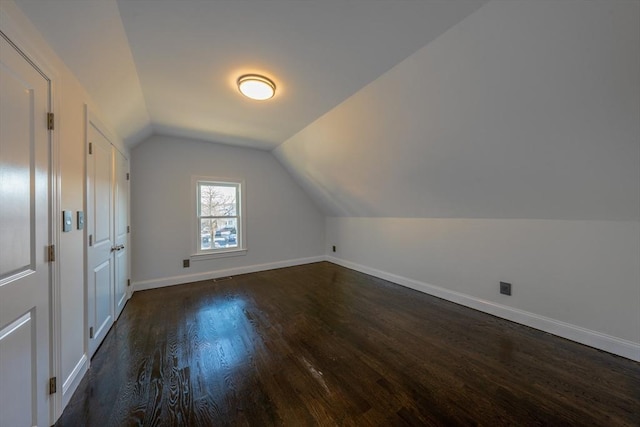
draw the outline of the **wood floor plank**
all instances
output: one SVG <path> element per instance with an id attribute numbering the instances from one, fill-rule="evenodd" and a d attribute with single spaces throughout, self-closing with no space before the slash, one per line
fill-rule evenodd
<path id="1" fill-rule="evenodd" d="M 331 264 L 325 262 L 238 276 L 226 281 L 207 281 L 135 293 L 93 359 L 92 364 L 56 426 L 337 426 L 426 426 L 479 425 L 640 426 L 640 364 Z"/>

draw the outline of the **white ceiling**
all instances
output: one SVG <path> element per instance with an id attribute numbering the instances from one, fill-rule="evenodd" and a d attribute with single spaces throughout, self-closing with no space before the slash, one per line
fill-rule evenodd
<path id="1" fill-rule="evenodd" d="M 121 0 L 14 0 L 81 82 L 126 143 L 131 146 L 153 133 L 186 137 L 270 150 L 288 139 L 485 4 L 481 0 L 377 1 L 275 1 Z M 271 101 L 257 102 L 242 98 L 235 87 L 236 77 L 249 72 L 263 73 L 275 81 L 279 89 Z"/>

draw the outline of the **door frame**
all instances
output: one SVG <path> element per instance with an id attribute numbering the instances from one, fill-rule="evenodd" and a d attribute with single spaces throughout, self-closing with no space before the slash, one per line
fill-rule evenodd
<path id="1" fill-rule="evenodd" d="M 55 262 L 49 262 L 49 311 L 50 315 L 49 324 L 49 377 L 59 378 L 62 372 L 61 359 L 61 329 L 60 325 L 61 309 L 60 269 L 58 265 L 60 257 L 60 220 L 59 209 L 61 202 L 61 176 L 59 166 L 59 120 L 60 102 L 57 94 L 59 75 L 57 71 L 46 58 L 42 52 L 20 26 L 16 19 L 4 9 L 0 9 L 0 21 L 3 25 L 0 29 L 8 39 L 34 68 L 49 81 L 49 111 L 54 114 L 54 129 L 49 131 L 48 176 L 48 195 L 49 199 L 48 216 L 48 235 L 49 245 L 55 245 Z M 56 393 L 50 394 L 49 417 L 52 425 L 62 412 L 62 384 L 60 384 Z"/>
<path id="2" fill-rule="evenodd" d="M 131 249 L 130 244 L 130 160 L 127 154 L 121 151 L 117 145 L 112 144 L 113 150 L 113 187 L 114 203 L 113 207 L 114 223 L 114 243 L 118 245 L 118 227 L 122 220 L 126 228 L 124 240 L 126 250 L 124 260 L 127 277 L 127 282 L 124 286 L 124 300 L 118 311 L 118 297 L 117 293 L 119 276 L 118 275 L 118 253 L 115 254 L 114 265 L 115 270 L 114 275 L 115 284 L 114 301 L 114 322 L 116 322 L 124 310 L 124 308 L 131 295 L 130 292 L 130 253 Z M 120 199 L 119 194 L 126 187 L 125 218 L 119 218 L 119 203 Z M 123 162 L 124 169 L 119 169 L 119 163 L 122 158 Z"/>
<path id="3" fill-rule="evenodd" d="M 95 354 L 101 343 L 97 343 L 96 348 L 91 348 L 89 308 L 90 304 L 89 298 L 90 270 L 89 261 L 90 253 L 89 236 L 94 226 L 92 219 L 93 210 L 89 208 L 90 201 L 89 198 L 90 193 L 89 184 L 89 164 L 91 155 L 88 147 L 91 142 L 89 136 L 89 129 L 93 126 L 109 142 L 112 151 L 114 148 L 114 136 L 108 127 L 101 121 L 88 104 L 84 104 L 85 116 L 85 133 L 84 198 L 84 206 L 86 218 L 84 232 L 84 338 L 84 350 L 90 361 Z M 108 331 L 115 322 L 114 300 L 110 297 L 110 303 L 112 322 L 107 331 Z M 110 166 L 111 172 L 111 176 L 109 184 L 113 193 L 113 155 L 112 153 Z M 113 204 L 109 211 L 109 215 L 113 217 Z M 112 264 L 109 268 L 113 268 Z"/>

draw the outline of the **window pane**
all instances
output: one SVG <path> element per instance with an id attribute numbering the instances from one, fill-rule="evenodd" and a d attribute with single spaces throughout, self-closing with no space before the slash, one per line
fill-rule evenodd
<path id="1" fill-rule="evenodd" d="M 207 219 L 200 219 L 200 250 L 207 250 L 212 248 L 213 238 L 212 238 L 215 231 L 215 226 L 214 224 L 215 220 Z"/>
<path id="2" fill-rule="evenodd" d="M 214 248 L 234 248 L 238 247 L 237 223 L 238 219 L 236 218 L 219 218 L 210 221 L 215 224 L 214 229 Z"/>
<path id="3" fill-rule="evenodd" d="M 242 232 L 239 228 L 241 224 L 239 215 L 241 212 L 240 183 L 218 181 L 213 179 L 209 181 L 205 180 L 197 181 L 197 214 L 199 225 L 199 238 L 196 251 L 201 252 L 213 252 L 218 251 L 225 252 L 225 249 L 237 249 L 243 247 L 239 238 Z"/>
<path id="4" fill-rule="evenodd" d="M 208 184 L 200 184 L 200 216 L 237 216 L 236 186 L 228 186 Z"/>

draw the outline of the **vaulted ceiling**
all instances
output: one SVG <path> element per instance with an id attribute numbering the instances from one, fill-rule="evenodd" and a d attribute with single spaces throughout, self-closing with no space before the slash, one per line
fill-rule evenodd
<path id="1" fill-rule="evenodd" d="M 190 137 L 216 142 L 270 149 L 280 144 L 480 7 L 485 2 L 476 0 L 384 1 L 239 1 L 111 0 L 89 1 L 67 0 L 16 0 L 17 4 L 45 37 L 84 86 L 126 143 L 132 146 L 152 133 Z M 240 96 L 234 82 L 239 76 L 251 72 L 262 73 L 277 82 L 277 95 L 268 102 L 251 101 Z"/>
<path id="2" fill-rule="evenodd" d="M 640 220 L 640 2 L 633 0 L 560 0 L 556 1 L 402 0 L 235 1 L 163 0 L 15 0 L 85 87 L 124 141 L 132 146 L 154 133 L 271 150 L 327 215 L 367 217 L 511 218 L 574 220 Z M 277 82 L 277 95 L 266 103 L 241 98 L 234 84 L 238 76 L 248 72 L 263 73 Z"/>

